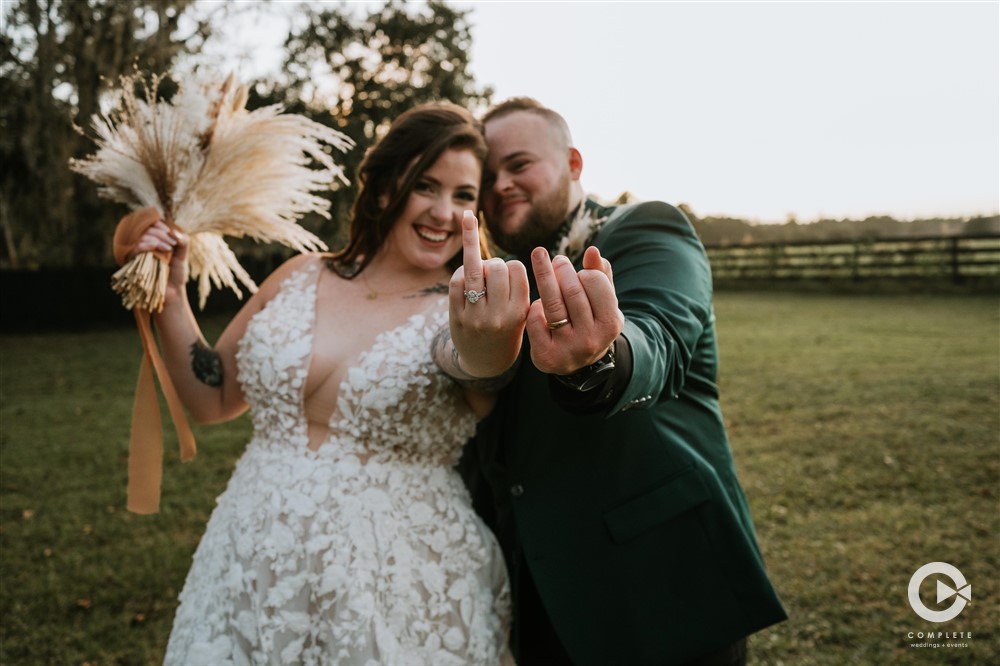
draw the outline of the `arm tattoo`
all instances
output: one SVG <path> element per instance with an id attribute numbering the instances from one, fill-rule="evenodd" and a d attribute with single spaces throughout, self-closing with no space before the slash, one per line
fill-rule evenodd
<path id="1" fill-rule="evenodd" d="M 190 350 L 192 361 L 192 369 L 196 378 L 207 386 L 220 387 L 223 383 L 223 368 L 220 355 L 203 342 L 199 340 L 191 344 Z"/>
<path id="2" fill-rule="evenodd" d="M 459 354 L 453 343 L 449 326 L 445 325 L 436 333 L 432 342 L 432 358 L 441 370 L 463 388 L 482 393 L 492 393 L 500 390 L 510 383 L 520 364 L 520 356 L 508 370 L 498 376 L 482 378 L 474 377 L 462 370 L 459 364 Z"/>

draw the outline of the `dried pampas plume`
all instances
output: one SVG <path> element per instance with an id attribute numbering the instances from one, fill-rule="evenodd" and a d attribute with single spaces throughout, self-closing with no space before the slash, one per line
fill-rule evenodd
<path id="1" fill-rule="evenodd" d="M 114 111 L 93 117 L 97 152 L 83 159 L 70 161 L 71 168 L 99 184 L 99 196 L 126 204 L 133 209 L 153 207 L 190 237 L 188 258 L 190 278 L 198 281 L 199 305 L 203 308 L 211 287 L 229 287 L 241 298 L 240 283 L 253 293 L 257 288 L 222 237 L 248 237 L 265 242 L 278 242 L 300 251 L 327 249 L 323 242 L 295 222 L 304 214 L 315 213 L 329 219 L 329 202 L 317 194 L 348 180 L 330 155 L 329 147 L 346 152 L 354 143 L 342 133 L 298 115 L 284 114 L 278 105 L 246 111 L 247 88 L 234 85 L 232 75 L 225 80 L 182 85 L 169 102 L 156 99 L 162 76 L 153 76 L 149 83 L 141 73 L 121 78 Z M 162 309 L 168 267 L 149 253 L 142 253 L 116 272 L 111 283 L 127 308 L 139 307 L 154 313 Z"/>

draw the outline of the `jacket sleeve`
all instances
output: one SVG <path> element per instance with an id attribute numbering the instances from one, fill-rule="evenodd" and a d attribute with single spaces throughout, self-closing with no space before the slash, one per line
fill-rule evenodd
<path id="1" fill-rule="evenodd" d="M 647 202 L 608 224 L 598 235 L 594 242 L 612 265 L 619 306 L 626 318 L 623 334 L 631 359 L 628 377 L 624 372 L 615 373 L 601 394 L 614 396 L 615 402 L 597 401 L 582 395 L 576 398 L 564 392 L 554 397 L 570 411 L 604 412 L 609 416 L 623 410 L 646 407 L 676 396 L 682 391 L 700 339 L 713 318 L 711 273 L 706 253 L 692 226 L 678 209 L 661 202 Z"/>

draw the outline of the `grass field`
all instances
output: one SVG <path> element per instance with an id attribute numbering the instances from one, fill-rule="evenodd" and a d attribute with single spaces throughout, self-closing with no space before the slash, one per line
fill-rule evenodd
<path id="1" fill-rule="evenodd" d="M 752 664 L 1000 664 L 1000 314 L 996 297 L 948 296 L 846 296 L 748 292 L 718 294 L 716 304 L 722 359 L 723 402 L 738 465 L 754 513 L 764 555 L 792 619 L 752 638 Z M 0 664 L 156 664 L 161 660 L 178 593 L 204 524 L 250 431 L 247 419 L 216 427 L 196 427 L 200 453 L 196 462 L 180 465 L 169 426 L 162 512 L 142 518 L 124 512 L 125 465 L 131 400 L 140 350 L 134 330 L 0 337 L 0 482 Z M 972 585 L 972 603 L 953 621 L 937 625 L 918 618 L 907 604 L 907 584 L 915 569 L 934 560 L 956 565 Z M 908 632 L 972 632 L 972 639 L 908 639 Z M 924 642 L 941 643 L 938 649 L 909 647 Z M 933 598 L 932 579 L 920 588 Z M 959 641 L 968 648 L 943 647 Z"/>

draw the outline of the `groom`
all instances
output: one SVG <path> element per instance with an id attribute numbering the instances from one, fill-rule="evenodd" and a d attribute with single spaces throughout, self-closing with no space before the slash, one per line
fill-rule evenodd
<path id="1" fill-rule="evenodd" d="M 766 573 L 721 416 L 716 376 L 718 364 L 710 269 L 702 244 L 681 212 L 661 202 L 607 208 L 585 198 L 580 181 L 583 163 L 562 117 L 528 98 L 516 98 L 491 109 L 483 119 L 490 150 L 482 203 L 488 227 L 498 245 L 530 263 L 532 278 L 520 261 L 480 260 L 475 223 L 464 221 L 465 264 L 452 279 L 450 341 L 435 346 L 435 358 L 444 371 L 468 385 L 492 388 L 507 384 L 464 459 L 474 493 L 489 488 L 492 502 L 481 503 L 506 551 L 516 607 L 512 644 L 519 664 L 744 664 L 747 636 L 787 617 Z"/>

